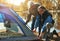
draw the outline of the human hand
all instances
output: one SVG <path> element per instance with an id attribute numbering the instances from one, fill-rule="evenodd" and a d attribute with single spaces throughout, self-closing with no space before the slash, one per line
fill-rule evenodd
<path id="1" fill-rule="evenodd" d="M 42 36 L 40 35 L 38 35 L 38 39 L 41 40 L 42 40 Z"/>

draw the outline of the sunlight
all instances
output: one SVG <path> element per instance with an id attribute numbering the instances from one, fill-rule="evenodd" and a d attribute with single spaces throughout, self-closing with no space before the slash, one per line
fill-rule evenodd
<path id="1" fill-rule="evenodd" d="M 6 0 L 7 3 L 19 6 L 21 3 L 25 1 L 26 0 Z"/>

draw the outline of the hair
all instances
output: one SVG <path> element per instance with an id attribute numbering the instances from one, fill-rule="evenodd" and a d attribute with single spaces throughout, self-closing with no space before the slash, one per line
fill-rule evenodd
<path id="1" fill-rule="evenodd" d="M 37 2 L 35 4 L 41 5 L 41 3 Z"/>
<path id="2" fill-rule="evenodd" d="M 39 6 L 38 8 L 38 12 L 40 8 L 44 10 L 45 10 L 47 9 L 43 6 Z"/>
<path id="3" fill-rule="evenodd" d="M 30 8 L 30 6 L 31 6 L 35 3 L 33 1 L 29 1 L 28 4 L 28 8 Z"/>

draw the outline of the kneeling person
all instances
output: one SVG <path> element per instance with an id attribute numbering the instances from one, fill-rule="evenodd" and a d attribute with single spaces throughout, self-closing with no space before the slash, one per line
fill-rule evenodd
<path id="1" fill-rule="evenodd" d="M 46 8 L 42 6 L 39 6 L 38 9 L 38 14 L 36 18 L 35 24 L 34 28 L 35 26 L 34 30 L 35 29 L 38 27 L 39 27 L 39 36 L 40 36 L 44 35 L 42 34 L 44 31 L 45 28 L 46 30 L 46 24 L 48 23 L 52 23 L 53 19 L 52 16 L 48 11 L 47 9 L 46 11 Z"/>

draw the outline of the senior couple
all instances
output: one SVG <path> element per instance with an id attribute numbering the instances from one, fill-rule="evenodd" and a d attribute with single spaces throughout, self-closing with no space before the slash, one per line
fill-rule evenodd
<path id="1" fill-rule="evenodd" d="M 42 37 L 45 31 L 51 27 L 54 23 L 54 21 L 51 14 L 50 15 L 50 11 L 49 13 L 48 11 L 45 7 L 40 5 L 41 4 L 34 4 L 32 1 L 30 4 L 30 8 L 28 9 L 29 11 L 29 13 L 27 17 L 26 24 L 28 23 L 32 15 L 35 17 L 32 17 L 32 20 L 31 29 L 34 33 L 35 32 L 37 27 L 39 27 L 39 35 L 37 36 Z"/>

